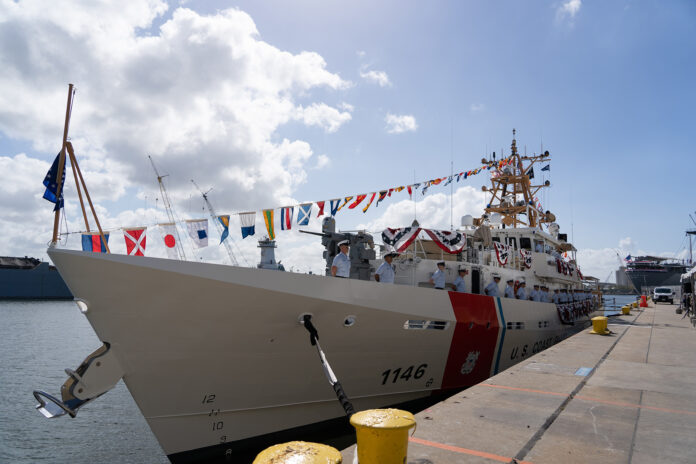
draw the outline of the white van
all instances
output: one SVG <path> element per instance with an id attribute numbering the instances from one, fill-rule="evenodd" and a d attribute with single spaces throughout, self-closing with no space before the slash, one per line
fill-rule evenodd
<path id="1" fill-rule="evenodd" d="M 671 288 L 667 287 L 657 287 L 654 289 L 653 300 L 656 303 L 662 301 L 669 302 L 670 304 L 674 304 L 674 300 L 675 294 Z"/>

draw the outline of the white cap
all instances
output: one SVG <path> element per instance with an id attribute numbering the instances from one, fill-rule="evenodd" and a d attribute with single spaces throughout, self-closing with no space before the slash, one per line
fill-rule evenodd
<path id="1" fill-rule="evenodd" d="M 393 247 L 386 244 L 383 252 L 382 255 L 384 257 L 391 255 L 397 256 L 401 254 Z"/>
<path id="2" fill-rule="evenodd" d="M 337 243 L 339 244 L 336 245 L 340 246 L 343 245 L 350 246 L 350 241 L 348 240 L 344 240 Z"/>

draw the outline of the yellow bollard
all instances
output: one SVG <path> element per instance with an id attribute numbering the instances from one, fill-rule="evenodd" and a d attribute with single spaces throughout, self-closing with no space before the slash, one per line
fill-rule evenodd
<path id="1" fill-rule="evenodd" d="M 415 417 L 409 412 L 397 409 L 375 409 L 357 412 L 351 416 L 350 423 L 356 428 L 358 461 L 362 464 L 402 464 L 406 462 L 408 445 L 408 431 L 416 425 Z"/>
<path id="2" fill-rule="evenodd" d="M 293 441 L 272 446 L 259 453 L 252 464 L 342 464 L 342 457 L 339 451 L 329 446 L 321 444 L 299 441 Z"/>
<path id="3" fill-rule="evenodd" d="M 630 315 L 630 311 L 631 307 L 628 305 L 626 305 L 622 307 L 622 314 L 625 315 Z"/>
<path id="4" fill-rule="evenodd" d="M 611 333 L 607 328 L 608 322 L 608 318 L 604 316 L 598 316 L 592 318 L 593 329 L 589 332 L 594 334 L 607 335 Z"/>
<path id="5" fill-rule="evenodd" d="M 638 303 L 636 302 L 634 302 L 631 304 L 632 308 L 638 308 Z"/>

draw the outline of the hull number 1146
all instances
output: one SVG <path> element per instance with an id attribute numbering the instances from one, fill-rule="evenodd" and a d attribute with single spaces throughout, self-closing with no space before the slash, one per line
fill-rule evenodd
<path id="1" fill-rule="evenodd" d="M 422 378 L 428 365 L 426 364 L 422 364 L 417 367 L 411 366 L 404 368 L 388 369 L 382 373 L 383 378 L 382 385 L 386 385 L 391 378 L 391 383 L 397 383 L 397 381 L 408 381 L 412 379 L 416 380 Z"/>

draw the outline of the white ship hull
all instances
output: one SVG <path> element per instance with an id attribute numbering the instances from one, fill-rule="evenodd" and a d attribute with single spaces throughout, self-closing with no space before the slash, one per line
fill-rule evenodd
<path id="1" fill-rule="evenodd" d="M 344 413 L 322 370 L 306 329 L 298 322 L 302 313 L 311 313 L 324 351 L 356 409 L 391 405 L 473 385 L 578 331 L 584 324 L 562 325 L 555 304 L 500 298 L 399 285 L 201 263 L 53 249 L 48 252 L 73 294 L 87 303 L 86 316 L 100 339 L 109 343 L 124 372 L 123 379 L 166 454 L 174 461 L 186 461 L 202 452 L 217 457 L 235 457 L 245 447 L 267 446 L 254 438 L 264 436 L 270 440 L 291 435 L 268 435 L 340 418 Z M 356 320 L 350 327 L 344 323 L 350 315 Z M 580 319 L 589 322 L 590 313 Z"/>

